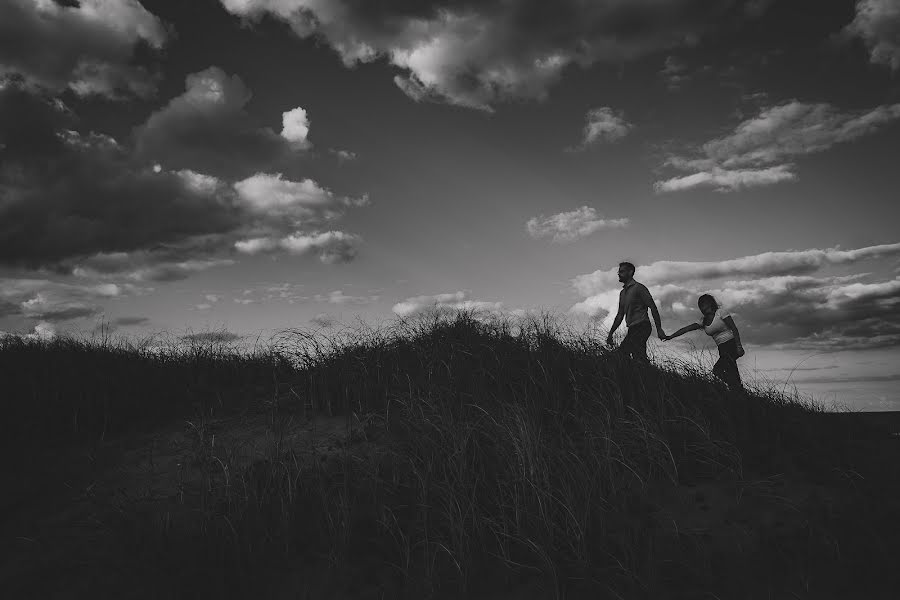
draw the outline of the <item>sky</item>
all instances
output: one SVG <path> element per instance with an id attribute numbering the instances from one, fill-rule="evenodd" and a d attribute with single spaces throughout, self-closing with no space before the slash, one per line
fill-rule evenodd
<path id="1" fill-rule="evenodd" d="M 602 334 L 612 321 L 620 286 L 614 274 L 619 261 L 632 261 L 660 307 L 667 333 L 698 319 L 697 296 L 710 292 L 733 314 L 748 353 L 740 363 L 745 379 L 798 390 L 825 404 L 864 410 L 900 409 L 900 168 L 900 0 L 558 0 L 26 0 L 0 2 L 0 331 L 38 337 L 106 330 L 127 337 L 210 335 L 239 340 L 264 339 L 287 327 L 329 331 L 360 323 L 383 324 L 436 307 L 514 316 L 546 310 Z M 656 356 L 708 359 L 715 344 L 699 331 L 669 343 L 650 342 Z"/>

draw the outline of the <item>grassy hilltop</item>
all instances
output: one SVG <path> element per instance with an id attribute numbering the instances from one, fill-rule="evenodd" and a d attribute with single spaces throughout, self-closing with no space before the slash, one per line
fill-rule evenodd
<path id="1" fill-rule="evenodd" d="M 0 497 L 0 587 L 4 598 L 720 598 L 897 598 L 900 581 L 900 439 L 859 424 L 851 415 L 831 415 L 773 390 L 737 395 L 688 366 L 647 367 L 623 359 L 589 336 L 568 331 L 547 317 L 514 323 L 462 314 L 402 322 L 390 328 L 337 333 L 285 332 L 265 348 L 243 353 L 215 341 L 171 346 L 164 350 L 110 340 L 0 340 L 0 375 L 3 385 L 0 433 L 5 492 Z"/>

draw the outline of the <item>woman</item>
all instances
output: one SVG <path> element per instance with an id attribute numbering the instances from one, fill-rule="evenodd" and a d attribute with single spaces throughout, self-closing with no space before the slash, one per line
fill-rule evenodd
<path id="1" fill-rule="evenodd" d="M 742 388 L 740 376 L 736 361 L 740 357 L 746 354 L 741 344 L 739 333 L 731 315 L 719 305 L 710 294 L 702 294 L 698 300 L 698 306 L 702 314 L 700 321 L 683 327 L 671 335 L 665 336 L 664 340 L 670 340 L 691 331 L 701 329 L 715 340 L 719 353 L 719 358 L 713 368 L 713 373 L 731 388 L 738 389 Z"/>

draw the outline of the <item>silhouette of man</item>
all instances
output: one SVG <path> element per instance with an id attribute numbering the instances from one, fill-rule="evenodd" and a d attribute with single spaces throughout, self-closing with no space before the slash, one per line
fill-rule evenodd
<path id="1" fill-rule="evenodd" d="M 635 266 L 629 262 L 621 262 L 618 268 L 618 279 L 623 285 L 619 298 L 618 311 L 607 338 L 607 344 L 612 345 L 613 341 L 613 334 L 619 326 L 624 318 L 628 331 L 624 339 L 620 345 L 619 350 L 629 356 L 642 362 L 649 363 L 646 346 L 652 330 L 648 314 L 648 307 L 653 316 L 659 339 L 666 337 L 661 325 L 661 318 L 657 307 L 647 287 L 634 280 Z"/>

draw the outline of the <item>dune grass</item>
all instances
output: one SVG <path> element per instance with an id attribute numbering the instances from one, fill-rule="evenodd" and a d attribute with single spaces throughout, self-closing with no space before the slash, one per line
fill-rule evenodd
<path id="1" fill-rule="evenodd" d="M 67 340 L 1 343 L 0 358 L 6 390 L 4 440 L 57 445 L 93 443 L 189 417 L 205 485 L 162 506 L 120 502 L 103 518 L 122 551 L 143 567 L 145 597 L 538 598 L 795 598 L 893 597 L 899 588 L 894 568 L 900 555 L 897 452 L 846 421 L 829 420 L 814 406 L 774 390 L 735 394 L 690 365 L 642 366 L 604 348 L 599 338 L 572 331 L 550 316 L 513 321 L 466 314 L 436 314 L 378 329 L 361 328 L 339 332 L 284 331 L 266 348 L 243 353 L 221 344 L 190 344 L 160 352 L 133 345 Z M 205 420 L 252 410 L 268 411 L 273 433 L 266 458 L 244 467 L 210 439 Z M 277 434 L 285 420 L 316 413 L 345 416 L 350 437 L 337 452 L 310 461 Z"/>

